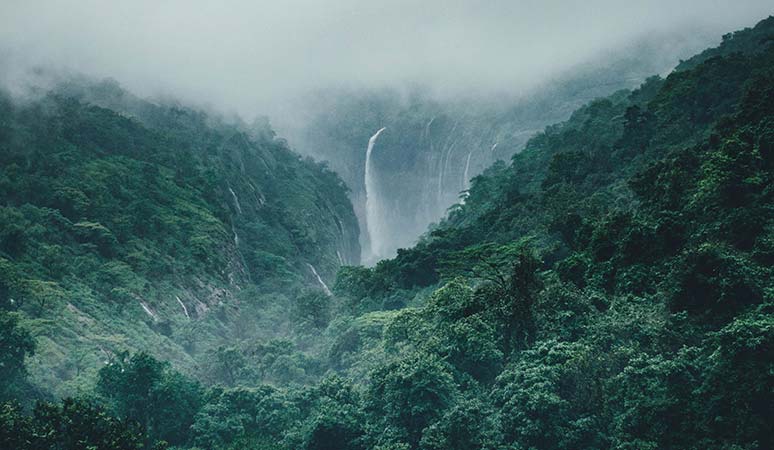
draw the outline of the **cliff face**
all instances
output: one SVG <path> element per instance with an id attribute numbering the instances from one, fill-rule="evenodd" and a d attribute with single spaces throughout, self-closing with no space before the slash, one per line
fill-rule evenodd
<path id="1" fill-rule="evenodd" d="M 341 179 L 323 165 L 296 155 L 266 124 L 231 123 L 185 107 L 155 105 L 132 96 L 112 82 L 93 83 L 80 81 L 64 84 L 34 100 L 17 101 L 4 94 L 0 106 L 0 261 L 3 265 L 1 301 L 40 323 L 41 357 L 33 375 L 60 381 L 75 380 L 82 368 L 72 362 L 70 351 L 76 347 L 85 354 L 84 368 L 97 358 L 108 359 L 117 351 L 143 348 L 188 367 L 194 367 L 198 351 L 235 333 L 234 323 L 258 297 L 276 295 L 279 303 L 306 289 L 317 291 L 332 280 L 340 265 L 359 263 L 358 224 Z"/>
<path id="2" fill-rule="evenodd" d="M 549 125 L 569 119 L 573 111 L 596 98 L 610 95 L 618 90 L 635 88 L 649 76 L 668 71 L 683 57 L 704 46 L 694 41 L 661 36 L 640 42 L 632 48 L 615 51 L 601 60 L 576 67 L 559 77 L 547 81 L 527 94 L 516 96 L 450 98 L 438 99 L 432 93 L 432 86 L 411 89 L 408 93 L 397 90 L 331 90 L 318 93 L 302 100 L 296 109 L 308 115 L 303 121 L 286 121 L 280 125 L 299 151 L 327 161 L 352 189 L 351 197 L 362 228 L 361 241 L 365 263 L 374 263 L 379 259 L 395 256 L 397 249 L 411 247 L 431 224 L 445 217 L 449 208 L 461 201 L 470 185 L 470 180 L 498 160 L 506 161 L 523 148 L 529 139 Z M 367 230 L 365 163 L 369 137 L 386 126 L 372 150 L 370 200 L 376 198 L 381 210 L 379 227 Z"/>

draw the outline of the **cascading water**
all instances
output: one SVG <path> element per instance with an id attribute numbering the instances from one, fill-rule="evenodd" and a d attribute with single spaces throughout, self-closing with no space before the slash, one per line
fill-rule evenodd
<path id="1" fill-rule="evenodd" d="M 471 156 L 472 156 L 472 150 L 467 157 L 465 168 L 463 174 L 463 188 L 464 192 L 461 199 L 460 203 L 464 205 L 469 194 L 468 192 L 470 188 L 469 172 Z"/>
<path id="2" fill-rule="evenodd" d="M 156 315 L 149 307 L 145 302 L 141 301 L 139 302 L 143 310 L 155 321 L 159 320 L 158 319 Z"/>
<path id="3" fill-rule="evenodd" d="M 430 136 L 430 128 L 435 120 L 437 116 L 433 116 L 430 120 L 426 125 L 424 132 L 424 138 L 429 138 Z"/>
<path id="4" fill-rule="evenodd" d="M 333 296 L 333 293 L 332 293 L 327 285 L 322 279 L 313 265 L 307 263 L 307 265 L 310 269 L 313 274 L 316 278 L 318 282 L 321 286 L 326 294 L 326 295 L 331 296 Z"/>
<path id="5" fill-rule="evenodd" d="M 338 249 L 336 252 L 338 259 L 339 263 L 341 266 L 346 265 L 345 261 L 342 256 L 341 252 Z"/>
<path id="6" fill-rule="evenodd" d="M 463 178 L 463 186 L 465 191 L 469 190 L 470 188 L 469 170 L 470 166 L 471 157 L 473 152 L 471 151 L 468 155 L 464 171 Z"/>
<path id="7" fill-rule="evenodd" d="M 255 195 L 256 200 L 259 207 L 261 207 L 265 205 L 265 198 L 263 195 L 256 187 L 252 182 L 249 182 L 249 185 L 253 191 Z M 236 200 L 236 196 L 232 191 L 232 195 L 233 193 Z"/>
<path id="8" fill-rule="evenodd" d="M 379 130 L 369 139 L 366 154 L 364 182 L 365 186 L 366 228 L 369 238 L 371 255 L 374 259 L 378 259 L 382 255 L 381 216 L 381 205 L 373 177 L 373 170 L 371 166 L 371 157 L 374 146 L 379 136 L 387 127 L 384 127 Z"/>
<path id="9" fill-rule="evenodd" d="M 236 194 L 230 186 L 228 188 L 233 198 L 238 214 L 242 214 L 242 210 L 238 198 Z"/>
<path id="10" fill-rule="evenodd" d="M 443 205 L 444 178 L 450 156 L 453 149 L 456 144 L 457 140 L 449 142 L 453 137 L 458 125 L 458 121 L 455 121 L 453 126 L 446 138 L 445 144 L 441 148 L 441 158 L 439 163 L 438 172 L 437 206 Z"/>
<path id="11" fill-rule="evenodd" d="M 180 305 L 181 306 L 186 317 L 189 319 L 191 318 L 188 311 L 186 306 L 182 301 L 179 296 L 175 296 L 177 301 Z"/>
<path id="12" fill-rule="evenodd" d="M 434 115 L 425 126 L 423 133 L 419 136 L 419 141 L 426 147 L 424 164 L 425 166 L 424 170 L 427 174 L 426 181 L 421 191 L 423 208 L 417 208 L 416 215 L 418 221 L 422 223 L 428 222 L 433 219 L 428 217 L 433 208 L 437 203 L 434 188 L 434 178 L 429 175 L 433 172 L 435 165 L 436 155 L 434 142 L 431 128 L 436 118 Z"/>
<path id="13" fill-rule="evenodd" d="M 443 177 L 446 177 L 446 174 L 449 172 L 450 162 L 452 159 L 453 152 L 457 143 L 457 139 L 453 141 L 448 150 L 447 156 L 446 158 L 446 162 L 442 173 Z"/>
<path id="14" fill-rule="evenodd" d="M 244 270 L 247 270 L 248 266 L 241 252 L 240 247 L 240 241 L 234 221 L 234 217 L 232 215 L 231 220 L 231 226 L 233 241 L 235 248 L 237 254 Z M 229 183 L 227 187 L 232 197 L 236 211 L 237 211 L 237 216 L 242 215 L 243 212 L 237 195 L 230 185 Z M 254 186 L 250 182 L 250 186 L 257 192 Z"/>
<path id="15" fill-rule="evenodd" d="M 239 248 L 239 237 L 236 230 L 234 226 L 232 225 L 233 242 L 238 251 Z"/>

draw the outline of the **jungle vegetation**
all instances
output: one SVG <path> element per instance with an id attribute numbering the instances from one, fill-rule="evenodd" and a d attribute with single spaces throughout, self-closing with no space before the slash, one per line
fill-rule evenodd
<path id="1" fill-rule="evenodd" d="M 509 163 L 497 162 L 474 180 L 461 201 L 414 246 L 370 269 L 353 264 L 339 268 L 331 297 L 303 282 L 303 263 L 323 265 L 336 255 L 336 216 L 351 229 L 353 217 L 336 174 L 295 156 L 265 128 L 223 140 L 225 127 L 186 109 L 152 107 L 161 116 L 151 122 L 72 96 L 72 89 L 46 95 L 22 108 L 6 98 L 0 108 L 0 224 L 0 378 L 0 447 L 24 449 L 392 449 L 701 449 L 746 450 L 774 448 L 774 179 L 774 17 L 724 37 L 720 45 L 679 64 L 666 78 L 650 77 L 638 88 L 597 99 L 531 139 Z M 177 320 L 154 320 L 138 308 L 138 300 L 204 286 L 221 286 L 223 297 L 187 322 L 175 302 L 147 301 L 164 318 L 176 307 Z M 223 182 L 238 184 L 241 199 L 256 179 L 269 207 L 240 215 Z M 248 165 L 265 158 L 246 158 L 244 176 L 234 153 L 264 150 L 274 157 L 262 179 Z M 297 218 L 326 203 L 319 226 Z M 111 354 L 106 365 L 89 354 L 97 341 Z M 72 366 L 48 364 L 65 347 Z M 101 326 L 127 331 L 85 338 Z M 148 342 L 129 345 L 122 340 L 143 335 Z M 231 224 L 235 227 L 242 243 L 231 244 Z M 77 315 L 82 308 L 105 322 Z M 304 197 L 328 189 L 309 203 Z"/>

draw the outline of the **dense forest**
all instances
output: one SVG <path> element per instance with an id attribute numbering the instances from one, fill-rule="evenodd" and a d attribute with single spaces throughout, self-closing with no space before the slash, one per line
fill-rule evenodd
<path id="1" fill-rule="evenodd" d="M 158 106 L 133 98 L 112 83 L 67 83 L 22 104 L 6 94 L 0 104 L 0 344 L 0 447 L 20 449 L 425 449 L 774 449 L 774 107 L 774 16 L 753 27 L 724 36 L 721 44 L 679 64 L 666 78 L 652 76 L 639 87 L 592 101 L 529 140 L 508 164 L 499 161 L 474 178 L 462 201 L 415 245 L 370 268 L 357 265 L 357 223 L 341 179 L 321 165 L 297 158 L 266 124 L 236 124 L 177 106 Z M 335 283 L 324 285 L 337 267 Z"/>
<path id="2" fill-rule="evenodd" d="M 289 359 L 304 343 L 290 328 L 297 322 L 292 306 L 303 299 L 312 308 L 328 303 L 320 285 L 333 278 L 340 265 L 359 261 L 358 225 L 341 179 L 323 165 L 301 158 L 275 137 L 266 123 L 242 124 L 175 105 L 156 105 L 133 97 L 111 81 L 97 82 L 75 78 L 24 100 L 0 97 L 0 134 L 2 165 L 0 169 L 0 301 L 2 308 L 22 317 L 36 338 L 36 357 L 29 361 L 30 382 L 42 397 L 89 392 L 100 366 L 115 360 L 120 352 L 142 350 L 169 361 L 189 374 L 209 374 L 206 363 L 221 344 L 235 340 L 285 338 L 279 346 Z M 291 360 L 284 364 L 304 379 L 307 362 Z"/>

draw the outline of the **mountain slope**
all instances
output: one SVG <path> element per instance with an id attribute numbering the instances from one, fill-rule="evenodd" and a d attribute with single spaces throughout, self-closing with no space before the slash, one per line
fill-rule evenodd
<path id="1" fill-rule="evenodd" d="M 654 76 L 633 92 L 622 91 L 606 98 L 597 100 L 577 110 L 567 122 L 551 126 L 527 143 L 523 151 L 514 156 L 510 166 L 494 165 L 475 180 L 465 204 L 455 208 L 444 222 L 415 248 L 401 252 L 395 260 L 383 263 L 387 271 L 420 281 L 400 281 L 399 285 L 406 287 L 436 282 L 439 275 L 437 262 L 448 252 L 477 241 L 506 241 L 531 235 L 552 258 L 558 258 L 569 250 L 565 229 L 575 233 L 585 217 L 599 217 L 609 213 L 639 209 L 642 201 L 630 186 L 632 178 L 656 162 L 680 152 L 697 153 L 701 148 L 718 139 L 718 126 L 725 123 L 757 94 L 748 91 L 756 83 L 765 87 L 771 43 L 758 37 L 772 28 L 772 19 L 767 19 L 748 32 L 739 32 L 735 46 L 747 50 L 708 60 L 689 71 L 676 71 L 664 80 Z M 400 270 L 401 265 L 422 267 L 425 275 Z M 668 187 L 659 187 L 661 193 L 672 195 Z M 431 263 L 418 265 L 414 258 Z"/>
<path id="2" fill-rule="evenodd" d="M 359 309 L 360 317 L 334 348 L 344 371 L 358 376 L 364 364 L 373 368 L 365 408 L 372 413 L 368 437 L 382 445 L 399 442 L 409 448 L 763 448 L 774 446 L 767 423 L 772 402 L 772 323 L 774 200 L 772 193 L 774 102 L 774 44 L 758 37 L 774 33 L 774 18 L 768 18 L 753 28 L 724 41 L 713 56 L 664 78 L 651 78 L 637 90 L 620 92 L 577 110 L 567 122 L 548 127 L 512 159 L 512 165 L 496 164 L 474 179 L 468 199 L 416 245 L 368 270 L 342 269 L 335 291 Z M 411 391 L 411 412 L 382 397 L 404 395 Z M 361 331 L 368 320 L 384 334 Z M 397 312 L 367 311 L 411 305 Z M 373 352 L 381 352 L 383 360 L 374 364 Z"/>
<path id="3" fill-rule="evenodd" d="M 304 294 L 292 305 L 300 340 L 245 340 L 210 353 L 211 385 L 202 386 L 146 354 L 122 355 L 98 371 L 96 388 L 85 392 L 119 419 L 112 419 L 85 400 L 40 405 L 30 417 L 9 403 L 0 410 L 0 443 L 21 441 L 20 448 L 38 448 L 50 440 L 102 443 L 106 435 L 132 449 L 167 443 L 181 448 L 336 449 L 344 450 L 553 449 L 681 449 L 753 450 L 774 448 L 771 424 L 774 378 L 774 196 L 774 44 L 758 37 L 774 33 L 774 16 L 724 42 L 708 57 L 665 78 L 653 77 L 633 91 L 621 91 L 581 107 L 565 122 L 547 127 L 507 164 L 497 162 L 473 180 L 468 198 L 414 246 L 372 267 L 344 266 L 339 271 L 331 298 Z M 1 353 L 4 373 L 23 379 L 24 356 L 34 347 L 13 313 L 0 312 L 0 335 L 12 350 Z M 318 351 L 311 361 L 288 349 L 312 339 Z M 313 370 L 320 379 L 298 376 L 305 369 Z"/>
<path id="4" fill-rule="evenodd" d="M 306 116 L 300 125 L 296 113 L 286 126 L 289 139 L 303 152 L 331 162 L 332 166 L 352 188 L 352 199 L 363 226 L 364 257 L 369 264 L 394 255 L 397 249 L 413 245 L 430 224 L 440 221 L 446 214 L 449 206 L 459 202 L 461 193 L 470 187 L 469 180 L 497 160 L 506 160 L 522 149 L 526 142 L 546 126 L 567 119 L 573 111 L 597 97 L 609 95 L 617 90 L 637 87 L 649 74 L 668 72 L 679 58 L 690 54 L 711 40 L 698 32 L 683 32 L 667 36 L 654 36 L 615 50 L 571 69 L 520 95 L 508 94 L 481 96 L 469 93 L 458 98 L 443 96 L 439 99 L 432 94 L 433 86 L 412 88 L 405 92 L 387 89 L 337 89 L 316 93 L 301 100 L 295 109 Z M 382 127 L 387 127 L 375 142 L 371 164 L 372 181 L 368 197 L 377 203 L 379 224 L 369 231 L 366 225 L 364 172 L 366 147 L 370 137 Z M 379 244 L 371 247 L 369 232 Z"/>
<path id="5" fill-rule="evenodd" d="M 321 289 L 317 275 L 330 279 L 341 264 L 359 262 L 358 226 L 342 182 L 325 167 L 294 154 L 266 125 L 233 125 L 185 107 L 156 105 L 133 97 L 111 81 L 96 83 L 77 80 L 65 83 L 35 100 L 15 100 L 3 94 L 0 133 L 2 165 L 0 180 L 0 255 L 4 308 L 19 309 L 32 319 L 40 346 L 32 375 L 59 381 L 81 382 L 82 367 L 99 367 L 93 363 L 125 350 L 144 349 L 193 370 L 202 351 L 236 333 L 234 324 L 254 302 L 289 302 L 281 296 L 303 287 Z"/>

